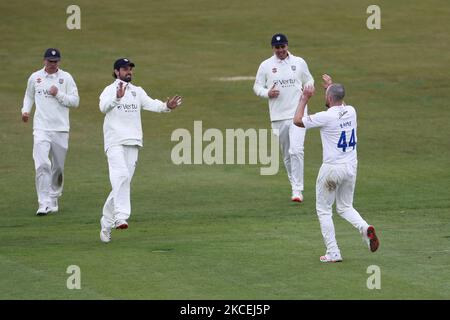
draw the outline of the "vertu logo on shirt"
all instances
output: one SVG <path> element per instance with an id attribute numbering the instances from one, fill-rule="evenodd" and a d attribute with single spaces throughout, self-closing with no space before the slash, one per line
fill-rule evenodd
<path id="1" fill-rule="evenodd" d="M 39 89 L 36 91 L 37 95 L 44 95 L 46 98 L 53 97 L 50 93 L 49 90 L 45 89 Z"/>
<path id="2" fill-rule="evenodd" d="M 117 107 L 120 111 L 122 109 L 126 112 L 136 112 L 138 111 L 138 107 L 137 104 L 122 104 Z"/>
<path id="3" fill-rule="evenodd" d="M 274 80 L 274 84 L 277 85 L 278 85 L 284 88 L 288 87 L 292 87 L 295 86 L 296 80 L 294 79 L 281 79 L 279 80 Z"/>

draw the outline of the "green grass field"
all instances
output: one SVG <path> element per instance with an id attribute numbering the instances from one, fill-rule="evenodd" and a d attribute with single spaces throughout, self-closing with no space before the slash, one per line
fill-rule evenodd
<path id="1" fill-rule="evenodd" d="M 199 1 L 168 0 L 140 1 L 76 1 L 81 8 L 81 30 L 66 30 L 67 8 L 71 1 L 1 1 L 0 38 L 3 79 L 0 83 L 1 118 L 0 191 L 0 299 L 450 299 L 450 130 L 449 36 L 450 7 L 447 1 L 380 1 L 382 30 L 366 29 L 367 8 L 373 1 L 363 0 L 339 1 L 287 1 L 280 3 L 259 0 Z M 322 158 L 319 130 L 306 133 L 304 204 L 290 203 L 290 188 L 283 166 L 277 176 L 260 176 L 259 165 L 173 165 L 169 154 L 176 143 L 169 139 L 175 128 L 193 129 L 193 120 L 202 120 L 205 128 L 270 128 L 267 101 L 253 95 L 252 81 L 220 82 L 217 77 L 254 76 L 259 63 L 271 55 L 270 38 L 276 31 L 288 34 L 291 52 L 306 59 L 319 89 L 321 75 L 326 72 L 347 86 L 346 102 L 357 107 L 359 119 L 358 142 L 359 170 L 354 204 L 365 219 L 376 226 L 381 240 L 380 251 L 370 254 L 354 228 L 335 214 L 336 233 L 345 262 L 338 264 L 321 264 L 318 259 L 325 251 L 315 210 L 315 181 Z M 110 190 L 106 158 L 103 152 L 102 114 L 98 108 L 99 93 L 112 81 L 111 72 L 115 58 L 129 56 L 136 64 L 134 82 L 146 89 L 152 97 L 161 99 L 176 93 L 183 95 L 184 106 L 172 114 L 143 113 L 144 144 L 132 186 L 132 213 L 129 230 L 113 232 L 112 243 L 101 244 L 98 234 L 102 206 Z M 19 119 L 27 77 L 41 66 L 44 49 L 54 46 L 60 48 L 63 58 L 61 66 L 75 77 L 81 98 L 80 108 L 71 112 L 70 149 L 67 157 L 64 194 L 60 200 L 60 213 L 45 217 L 35 217 L 37 206 L 32 155 L 32 123 L 24 124 Z M 381 290 L 370 290 L 366 288 L 367 267 L 374 264 L 381 268 Z M 78 265 L 81 269 L 81 290 L 67 290 L 67 266 Z M 312 112 L 324 108 L 320 89 L 309 105 Z"/>

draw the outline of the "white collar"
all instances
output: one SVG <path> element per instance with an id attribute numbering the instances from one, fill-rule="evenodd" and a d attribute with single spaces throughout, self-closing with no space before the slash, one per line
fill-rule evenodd
<path id="1" fill-rule="evenodd" d="M 42 70 L 44 77 L 57 77 L 60 70 L 58 67 L 58 69 L 55 73 L 51 74 L 50 74 L 45 71 L 45 66 Z"/>
<path id="2" fill-rule="evenodd" d="M 335 107 L 339 108 L 343 108 L 347 105 L 344 103 L 340 104 L 342 105 L 334 105 L 328 108 L 329 111 L 330 109 Z"/>
<path id="3" fill-rule="evenodd" d="M 290 58 L 292 54 L 288 51 L 288 54 L 286 58 L 282 60 L 277 57 L 275 53 L 273 56 L 276 62 L 281 63 L 288 63 L 290 60 Z"/>

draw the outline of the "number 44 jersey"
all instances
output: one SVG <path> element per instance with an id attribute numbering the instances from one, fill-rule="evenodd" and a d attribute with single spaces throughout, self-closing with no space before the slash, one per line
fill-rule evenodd
<path id="1" fill-rule="evenodd" d="M 341 105 L 328 108 L 328 110 L 311 115 L 303 117 L 302 121 L 306 129 L 319 127 L 320 131 L 323 149 L 323 163 L 332 164 L 351 164 L 357 162 L 357 152 L 356 148 L 357 140 L 357 117 L 355 108 L 348 105 Z"/>

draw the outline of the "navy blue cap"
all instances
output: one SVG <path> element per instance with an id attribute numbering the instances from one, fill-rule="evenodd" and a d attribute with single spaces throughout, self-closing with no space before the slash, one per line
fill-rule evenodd
<path id="1" fill-rule="evenodd" d="M 126 58 L 121 58 L 117 60 L 116 60 L 114 64 L 114 68 L 115 70 L 119 70 L 122 67 L 128 66 L 135 67 L 135 64 L 128 59 Z"/>
<path id="2" fill-rule="evenodd" d="M 59 61 L 61 58 L 60 52 L 58 49 L 54 48 L 49 48 L 45 51 L 44 55 L 44 59 L 49 60 L 55 61 Z"/>
<path id="3" fill-rule="evenodd" d="M 271 41 L 271 45 L 274 46 L 279 45 L 288 44 L 288 40 L 286 36 L 284 34 L 278 33 L 274 35 L 273 36 Z"/>

